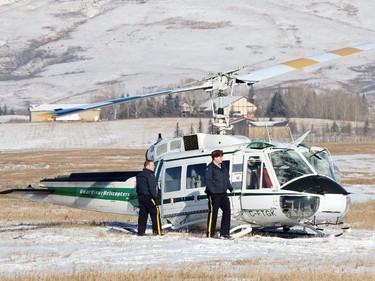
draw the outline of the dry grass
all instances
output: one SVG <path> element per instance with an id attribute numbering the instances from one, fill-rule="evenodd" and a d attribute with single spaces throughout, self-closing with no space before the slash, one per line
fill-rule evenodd
<path id="1" fill-rule="evenodd" d="M 38 274 L 25 276 L 21 275 L 13 277 L 6 277 L 1 280 L 6 281 L 45 281 L 49 280 L 62 281 L 62 280 L 91 281 L 136 280 L 151 280 L 155 281 L 164 280 L 248 280 L 254 281 L 261 280 L 277 281 L 281 280 L 298 281 L 302 280 L 311 281 L 361 281 L 365 280 L 370 281 L 375 280 L 375 276 L 370 272 L 364 272 L 362 271 L 358 273 L 352 272 L 344 265 L 335 265 L 330 269 L 323 270 L 319 269 L 299 269 L 294 267 L 294 265 L 290 265 L 291 269 L 287 271 L 278 271 L 277 269 L 269 271 L 258 269 L 259 261 L 248 260 L 244 260 L 244 265 L 239 266 L 223 262 L 211 262 L 180 265 L 176 268 L 171 269 L 167 267 L 162 267 L 158 269 L 147 268 L 141 271 L 130 270 L 126 271 L 109 272 L 104 270 L 87 271 L 80 273 L 53 273 L 45 275 Z"/>
<path id="2" fill-rule="evenodd" d="M 352 204 L 348 213 L 345 218 L 346 222 L 350 224 L 353 228 L 358 229 L 375 229 L 375 201 L 367 201 L 365 202 L 357 203 L 352 203 Z"/>
<path id="3" fill-rule="evenodd" d="M 309 143 L 308 145 L 312 145 L 322 147 L 326 147 L 330 151 L 332 155 L 342 155 L 363 154 L 375 154 L 375 141 L 370 141 L 372 142 L 347 142 L 325 143 L 312 143 L 314 144 Z"/>

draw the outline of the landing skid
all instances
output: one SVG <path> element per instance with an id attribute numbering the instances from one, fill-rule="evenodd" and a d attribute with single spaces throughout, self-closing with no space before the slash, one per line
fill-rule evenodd
<path id="1" fill-rule="evenodd" d="M 232 238 L 233 239 L 237 239 L 242 237 L 250 233 L 251 233 L 252 229 L 251 225 L 247 224 L 243 224 L 245 225 L 242 225 L 235 227 L 230 230 L 230 235 Z"/>
<path id="2" fill-rule="evenodd" d="M 327 224 L 326 226 L 327 228 L 325 229 L 315 226 L 303 224 L 302 226 L 305 228 L 311 229 L 313 231 L 317 233 L 316 237 L 338 237 L 343 235 L 344 233 L 352 231 L 350 230 L 352 229 L 348 226 L 343 226 L 339 228 L 338 228 L 336 224 Z M 333 226 L 333 230 L 332 227 L 330 230 L 329 226 Z"/>
<path id="3" fill-rule="evenodd" d="M 350 231 L 350 227 L 343 227 L 340 229 L 335 228 L 333 229 L 323 229 L 313 225 L 305 224 L 300 223 L 298 226 L 291 228 L 286 227 L 282 228 L 281 227 L 269 228 L 263 228 L 255 229 L 253 232 L 258 235 L 275 237 L 291 239 L 296 238 L 320 238 L 337 237 L 341 236 L 346 232 Z"/>

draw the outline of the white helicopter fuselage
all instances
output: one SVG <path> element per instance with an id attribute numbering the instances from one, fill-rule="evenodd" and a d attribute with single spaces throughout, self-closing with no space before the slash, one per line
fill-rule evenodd
<path id="1" fill-rule="evenodd" d="M 160 141 L 149 149 L 147 157 L 153 159 L 156 165 L 155 173 L 160 189 L 159 203 L 161 216 L 164 227 L 180 228 L 185 227 L 205 227 L 208 210 L 208 200 L 205 191 L 205 171 L 207 164 L 211 162 L 211 152 L 217 148 L 224 151 L 223 165 L 227 166 L 234 191 L 228 194 L 230 199 L 232 219 L 231 226 L 247 224 L 258 227 L 288 227 L 304 223 L 316 224 L 341 222 L 342 218 L 348 210 L 349 202 L 348 194 L 337 182 L 325 175 L 319 175 L 312 166 L 296 147 L 278 146 L 262 143 L 251 143 L 247 137 L 239 136 L 195 134 L 195 135 Z M 138 215 L 138 203 L 135 187 L 135 172 L 116 172 L 114 173 L 83 173 L 42 180 L 40 187 L 47 192 L 24 195 L 25 199 L 68 206 L 75 208 L 131 215 Z"/>

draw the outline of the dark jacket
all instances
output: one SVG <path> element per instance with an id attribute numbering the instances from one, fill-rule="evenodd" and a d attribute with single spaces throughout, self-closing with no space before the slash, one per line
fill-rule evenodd
<path id="1" fill-rule="evenodd" d="M 207 166 L 206 171 L 206 188 L 207 194 L 217 194 L 226 193 L 228 188 L 231 192 L 233 189 L 229 180 L 229 173 L 228 171 L 222 163 L 221 168 L 220 168 L 215 164 L 212 162 Z"/>
<path id="2" fill-rule="evenodd" d="M 142 172 L 139 173 L 136 177 L 136 190 L 138 195 L 148 195 L 155 199 L 157 198 L 156 183 L 154 172 L 146 168 L 144 168 Z"/>

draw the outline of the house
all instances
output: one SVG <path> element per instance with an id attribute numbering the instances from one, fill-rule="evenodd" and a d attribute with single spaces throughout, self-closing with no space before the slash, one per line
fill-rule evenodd
<path id="1" fill-rule="evenodd" d="M 47 112 L 52 112 L 57 109 L 63 109 L 82 106 L 84 104 L 42 104 L 38 105 L 30 105 L 29 109 L 30 119 L 31 122 L 38 122 L 49 121 L 51 120 L 41 115 Z M 56 118 L 56 121 L 82 121 L 95 122 L 100 120 L 100 109 L 91 109 L 93 110 L 84 111 L 77 113 Z"/>
<path id="2" fill-rule="evenodd" d="M 259 141 L 274 142 L 272 141 L 281 142 L 290 142 L 293 140 L 291 132 L 289 125 L 287 121 L 264 121 L 266 122 L 253 121 L 247 118 L 238 118 L 231 121 L 230 124 L 233 125 L 233 133 L 235 134 L 244 135 L 250 138 L 251 141 Z"/>
<path id="3" fill-rule="evenodd" d="M 224 110 L 225 115 L 229 113 L 232 115 L 235 114 L 249 117 L 253 117 L 255 113 L 257 107 L 253 104 L 249 102 L 247 98 L 243 96 L 226 96 L 221 98 L 221 106 Z M 200 112 L 204 112 L 208 115 L 212 115 L 212 101 L 210 100 L 200 105 Z M 220 100 L 219 96 L 213 100 L 215 112 L 219 108 Z"/>
<path id="4" fill-rule="evenodd" d="M 194 107 L 191 105 L 185 102 L 180 105 L 180 109 L 182 116 L 188 116 L 194 113 Z"/>

